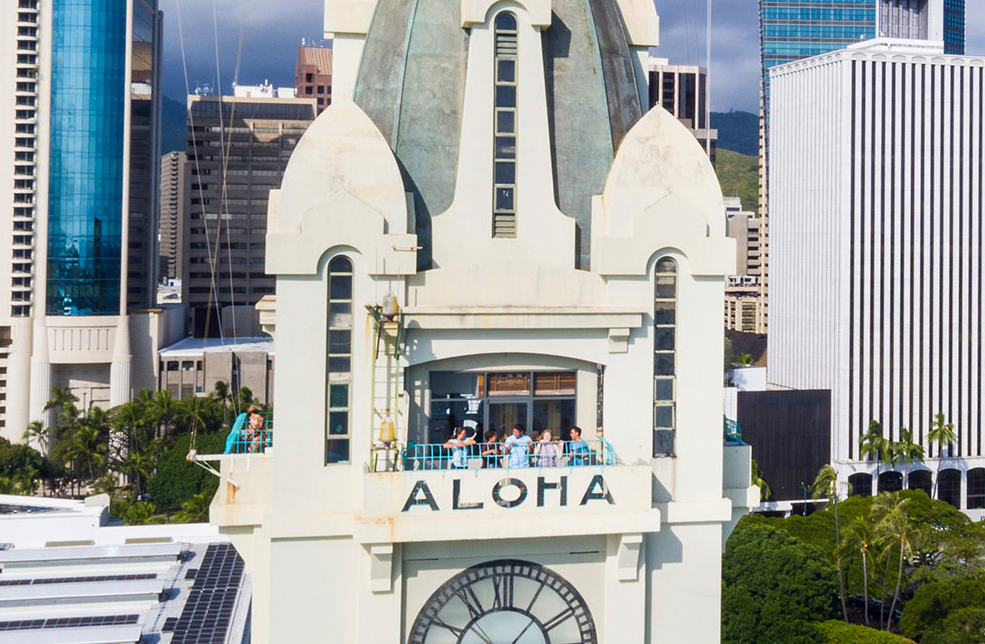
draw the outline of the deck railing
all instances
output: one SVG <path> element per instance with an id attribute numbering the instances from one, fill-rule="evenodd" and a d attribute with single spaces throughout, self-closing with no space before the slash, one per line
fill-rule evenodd
<path id="1" fill-rule="evenodd" d="M 616 465 L 618 461 L 611 444 L 603 439 L 577 441 L 555 441 L 547 443 L 535 442 L 526 446 L 502 443 L 480 443 L 446 447 L 447 443 L 422 444 L 409 442 L 398 461 L 400 469 L 411 471 L 420 470 L 445 470 L 575 467 L 606 465 Z"/>
<path id="2" fill-rule="evenodd" d="M 232 429 L 227 437 L 225 454 L 264 453 L 273 444 L 273 421 L 271 412 L 260 412 L 265 422 L 262 430 L 251 430 L 245 425 L 239 429 Z"/>
<path id="3" fill-rule="evenodd" d="M 730 444 L 743 444 L 741 426 L 735 421 L 726 417 L 723 422 L 724 438 L 725 443 Z"/>

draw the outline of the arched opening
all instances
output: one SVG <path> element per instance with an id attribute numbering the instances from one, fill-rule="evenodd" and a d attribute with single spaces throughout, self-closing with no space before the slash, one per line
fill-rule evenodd
<path id="1" fill-rule="evenodd" d="M 872 475 L 867 473 L 857 473 L 849 476 L 848 480 L 850 487 L 849 496 L 861 496 L 863 497 L 872 496 Z"/>
<path id="2" fill-rule="evenodd" d="M 967 509 L 985 509 L 985 468 L 975 468 L 967 471 Z"/>
<path id="3" fill-rule="evenodd" d="M 944 469 L 939 472 L 938 477 L 938 500 L 946 502 L 956 508 L 960 509 L 961 497 L 960 491 L 961 473 L 958 469 Z"/>
<path id="4" fill-rule="evenodd" d="M 517 151 L 518 33 L 516 16 L 509 12 L 501 12 L 495 17 L 494 106 L 495 111 L 494 134 L 494 187 L 492 236 L 496 238 L 515 238 L 517 234 L 516 205 L 516 167 Z"/>
<path id="5" fill-rule="evenodd" d="M 878 480 L 878 492 L 897 492 L 902 490 L 902 475 L 900 472 L 890 471 L 885 471 L 880 474 Z"/>
<path id="6" fill-rule="evenodd" d="M 675 449 L 676 409 L 676 337 L 677 315 L 678 273 L 677 263 L 673 259 L 665 257 L 657 262 L 655 271 L 654 312 L 654 425 L 653 456 L 673 455 Z"/>
<path id="7" fill-rule="evenodd" d="M 928 497 L 932 495 L 932 475 L 930 471 L 926 470 L 918 470 L 911 472 L 908 476 L 908 489 L 913 490 L 923 490 L 928 496 Z"/>
<path id="8" fill-rule="evenodd" d="M 325 460 L 326 464 L 350 462 L 350 449 L 351 381 L 353 310 L 353 266 L 350 259 L 340 255 L 329 261 L 328 272 L 327 374 L 327 418 Z"/>

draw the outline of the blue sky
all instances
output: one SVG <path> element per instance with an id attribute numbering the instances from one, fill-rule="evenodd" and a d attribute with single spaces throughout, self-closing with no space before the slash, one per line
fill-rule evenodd
<path id="1" fill-rule="evenodd" d="M 179 8 L 188 70 L 188 83 L 192 91 L 200 84 L 220 85 L 227 94 L 235 75 L 237 55 L 241 32 L 244 38 L 238 76 L 240 84 L 255 84 L 268 80 L 276 85 L 292 86 L 296 50 L 302 39 L 317 40 L 322 37 L 322 16 L 324 0 L 160 0 L 160 7 L 165 12 L 164 87 L 166 95 L 181 100 L 185 90 L 178 20 Z M 743 110 L 758 111 L 759 55 L 757 0 L 713 0 L 712 109 L 716 111 Z M 656 53 L 678 64 L 705 64 L 706 0 L 654 0 L 661 18 L 661 46 Z M 968 54 L 985 54 L 985 11 L 968 10 Z"/>

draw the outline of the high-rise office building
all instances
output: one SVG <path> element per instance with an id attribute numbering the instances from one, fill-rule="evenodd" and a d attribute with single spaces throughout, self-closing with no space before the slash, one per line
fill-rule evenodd
<path id="1" fill-rule="evenodd" d="M 710 157 L 712 164 L 716 165 L 717 141 L 717 130 L 710 129 L 708 124 L 707 97 L 708 99 L 707 72 L 704 68 L 688 65 L 671 65 L 667 59 L 651 57 L 648 64 L 649 100 L 649 107 L 659 105 L 671 113 L 693 132 Z"/>
<path id="2" fill-rule="evenodd" d="M 773 251 L 769 363 L 769 382 L 779 388 L 831 390 L 831 464 L 861 494 L 909 487 L 938 490 L 942 499 L 982 515 L 985 508 L 985 406 L 983 402 L 983 313 L 982 192 L 985 59 L 941 55 L 941 43 L 922 51 L 912 44 L 895 50 L 893 41 L 876 41 L 775 68 L 773 72 L 773 106 L 770 127 L 770 204 Z M 888 440 L 901 441 L 901 428 L 909 428 L 927 453 L 926 463 L 886 468 L 860 456 L 860 440 L 872 421 L 879 421 Z M 934 418 L 939 412 L 956 427 L 957 442 L 941 451 L 928 439 Z"/>
<path id="3" fill-rule="evenodd" d="M 763 294 L 768 306 L 769 260 L 770 255 L 768 202 L 769 180 L 768 132 L 770 117 L 770 70 L 774 66 L 840 49 L 863 40 L 881 37 L 885 38 L 942 42 L 946 54 L 963 54 L 965 45 L 965 0 L 817 0 L 807 3 L 797 0 L 759 0 L 760 14 L 762 86 L 760 138 L 760 214 L 763 219 Z"/>
<path id="4" fill-rule="evenodd" d="M 298 49 L 295 73 L 295 80 L 296 96 L 300 98 L 316 98 L 318 114 L 331 104 L 333 49 L 326 47 L 313 47 L 302 44 Z"/>
<path id="5" fill-rule="evenodd" d="M 107 0 L 98 4 L 83 0 L 11 0 L 0 4 L 0 145 L 0 203 L 7 213 L 0 218 L 0 346 L 0 370 L 6 377 L 5 400 L 0 400 L 0 420 L 4 435 L 18 439 L 29 420 L 42 420 L 42 408 L 53 386 L 72 387 L 85 406 L 117 404 L 129 398 L 133 377 L 143 384 L 131 363 L 128 309 L 148 307 L 153 299 L 156 265 L 157 205 L 159 157 L 161 16 L 155 0 Z"/>
<path id="6" fill-rule="evenodd" d="M 190 178 L 186 153 L 174 151 L 164 155 L 161 159 L 160 235 L 161 276 L 170 280 L 181 279 L 181 269 L 183 262 L 185 228 L 183 224 L 183 218 L 187 202 Z"/>
<path id="7" fill-rule="evenodd" d="M 314 98 L 267 98 L 218 96 L 188 96 L 188 143 L 187 160 L 190 176 L 187 203 L 181 275 L 184 301 L 190 305 L 196 335 L 218 335 L 222 325 L 221 308 L 253 305 L 264 295 L 273 293 L 275 280 L 264 271 L 269 190 L 280 186 L 284 170 L 296 144 L 316 115 L 317 103 Z"/>

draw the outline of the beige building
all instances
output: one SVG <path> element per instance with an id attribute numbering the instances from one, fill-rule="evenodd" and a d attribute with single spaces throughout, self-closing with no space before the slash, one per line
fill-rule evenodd
<path id="1" fill-rule="evenodd" d="M 232 339 L 187 337 L 159 351 L 158 389 L 169 391 L 174 399 L 178 400 L 195 395 L 206 395 L 214 392 L 216 383 L 225 381 L 234 391 L 246 386 L 261 403 L 273 403 L 274 350 L 272 338 L 266 337 Z"/>
<path id="2" fill-rule="evenodd" d="M 765 334 L 767 329 L 763 258 L 765 238 L 763 220 L 751 212 L 743 211 L 741 202 L 737 197 L 725 198 L 728 236 L 736 240 L 736 255 L 735 272 L 727 278 L 725 292 L 725 328 L 729 330 Z"/>
<path id="3" fill-rule="evenodd" d="M 689 130 L 661 107 L 647 111 L 647 50 L 658 42 L 658 18 L 651 2 L 566 0 L 400 4 L 327 0 L 326 31 L 334 36 L 334 100 L 303 136 L 269 205 L 266 270 L 276 277 L 276 295 L 260 300 L 261 321 L 276 340 L 278 362 L 273 443 L 265 452 L 195 457 L 219 462 L 224 481 L 212 502 L 210 518 L 234 542 L 254 580 L 251 635 L 258 643 L 323 641 L 431 644 L 437 642 L 598 643 L 715 642 L 720 639 L 721 551 L 733 524 L 759 500 L 750 482 L 750 447 L 725 441 L 721 408 L 721 308 L 724 279 L 734 268 L 734 242 L 725 235 L 724 205 L 714 169 Z M 444 445 L 457 427 L 496 446 L 510 435 L 510 454 Z M 512 431 L 518 424 L 543 443 L 535 450 Z"/>
<path id="4" fill-rule="evenodd" d="M 188 100 L 188 161 L 190 176 L 186 213 L 182 265 L 183 301 L 190 305 L 196 335 L 218 336 L 222 323 L 217 308 L 253 305 L 262 297 L 274 292 L 274 278 L 264 271 L 266 220 L 269 191 L 279 187 L 284 170 L 297 142 L 315 116 L 315 99 L 191 96 Z"/>
<path id="5" fill-rule="evenodd" d="M 708 98 L 707 73 L 705 69 L 697 66 L 683 65 L 673 65 L 665 58 L 651 57 L 648 62 L 649 106 L 661 106 L 680 120 L 683 125 L 691 130 L 708 154 L 714 167 L 716 163 L 718 130 L 710 129 L 708 122 L 707 102 Z"/>

